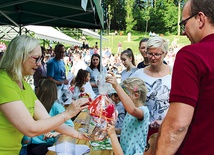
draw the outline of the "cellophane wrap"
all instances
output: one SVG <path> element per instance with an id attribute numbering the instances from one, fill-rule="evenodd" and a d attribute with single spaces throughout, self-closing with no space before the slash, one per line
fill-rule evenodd
<path id="1" fill-rule="evenodd" d="M 106 128 L 107 128 L 107 124 L 113 121 L 114 122 L 116 121 L 117 115 L 117 111 L 115 106 L 113 102 L 107 95 L 101 94 L 90 103 L 88 110 L 90 119 L 89 117 L 88 121 L 89 121 L 85 134 L 88 137 L 92 140 L 102 141 L 103 140 L 107 138 L 108 136 Z"/>

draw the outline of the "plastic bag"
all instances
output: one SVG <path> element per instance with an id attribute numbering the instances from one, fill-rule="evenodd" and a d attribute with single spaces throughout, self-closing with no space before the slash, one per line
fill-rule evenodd
<path id="1" fill-rule="evenodd" d="M 58 102 L 63 105 L 67 105 L 71 103 L 73 101 L 72 97 L 73 95 L 71 91 L 69 91 L 71 90 L 66 88 L 68 87 L 62 87 L 62 88 L 58 90 Z"/>
<path id="2" fill-rule="evenodd" d="M 89 122 L 85 133 L 86 136 L 93 140 L 102 140 L 106 139 L 108 135 L 106 130 L 107 126 L 108 123 L 114 121 L 115 123 L 117 116 L 117 111 L 115 106 L 112 100 L 106 95 L 99 95 L 96 99 L 92 101 L 88 108 L 90 116 Z"/>
<path id="3" fill-rule="evenodd" d="M 106 83 L 106 79 L 105 81 L 107 75 L 103 72 L 102 72 L 99 77 L 99 81 L 98 79 L 99 82 L 97 83 L 100 95 L 101 94 L 108 94 L 112 89 L 112 87 L 110 83 Z"/>

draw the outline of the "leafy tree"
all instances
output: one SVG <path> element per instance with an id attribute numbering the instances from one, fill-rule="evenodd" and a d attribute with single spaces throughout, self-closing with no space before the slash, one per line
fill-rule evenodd
<path id="1" fill-rule="evenodd" d="M 106 21 L 109 17 L 107 17 L 111 14 L 108 14 L 108 11 L 110 11 L 113 16 L 112 17 L 111 22 L 111 26 L 110 28 L 114 30 L 124 30 L 126 29 L 125 22 L 126 11 L 125 8 L 125 4 L 124 0 L 103 0 L 103 5 L 104 13 L 106 17 L 105 16 Z M 108 10 L 108 5 L 111 5 L 110 10 Z"/>
<path id="2" fill-rule="evenodd" d="M 111 9 L 111 5 L 108 5 L 108 13 L 107 26 L 107 34 L 111 33 L 110 32 L 110 29 L 112 17 Z"/>
<path id="3" fill-rule="evenodd" d="M 127 12 L 126 13 L 126 20 L 125 18 L 126 24 L 126 32 L 129 33 L 127 32 L 132 32 L 133 28 L 137 22 L 134 20 L 133 13 L 134 10 L 133 9 L 134 4 L 135 0 L 126 0 L 125 5 L 126 3 L 125 8 Z"/>
<path id="4" fill-rule="evenodd" d="M 144 0 L 136 0 L 136 1 L 133 8 L 134 8 L 133 17 L 134 15 L 134 20 L 137 22 L 134 27 L 133 30 L 141 31 L 145 31 L 147 28 L 149 18 L 150 20 L 149 10 L 150 6 L 148 6 L 149 0 L 147 0 L 147 2 Z"/>
<path id="5" fill-rule="evenodd" d="M 178 10 L 174 3 L 172 2 L 174 1 L 170 1 L 169 3 L 169 0 L 168 1 L 168 3 L 165 3 L 166 10 L 163 16 L 164 23 L 165 27 L 163 28 L 165 28 L 165 32 L 171 34 L 176 34 L 177 32 L 177 28 Z"/>
<path id="6" fill-rule="evenodd" d="M 152 31 L 158 33 L 175 34 L 179 34 L 180 32 L 179 33 L 180 28 L 178 24 L 180 22 L 181 14 L 181 9 L 178 7 L 183 8 L 184 4 L 187 0 L 103 0 L 105 13 L 104 13 L 107 17 L 105 18 L 109 25 L 111 30 L 125 30 L 128 32 L 130 32 L 134 30 L 137 31 Z M 112 7 L 108 8 L 109 4 Z M 112 18 L 109 16 L 113 15 Z"/>

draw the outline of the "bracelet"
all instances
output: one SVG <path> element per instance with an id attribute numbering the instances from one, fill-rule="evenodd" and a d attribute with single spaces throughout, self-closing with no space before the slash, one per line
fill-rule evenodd
<path id="1" fill-rule="evenodd" d="M 66 122 L 66 118 L 64 114 L 62 112 L 61 114 L 62 118 L 63 116 L 64 122 Z"/>

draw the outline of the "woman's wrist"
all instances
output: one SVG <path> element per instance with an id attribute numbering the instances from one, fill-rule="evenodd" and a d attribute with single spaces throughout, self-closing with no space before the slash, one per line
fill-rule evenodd
<path id="1" fill-rule="evenodd" d="M 63 112 L 62 114 L 61 112 L 61 116 L 63 117 L 64 122 L 66 122 L 66 117 Z"/>
<path id="2" fill-rule="evenodd" d="M 69 116 L 65 111 L 61 113 L 62 118 L 63 117 L 65 123 L 69 118 Z"/>

